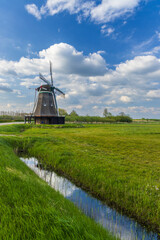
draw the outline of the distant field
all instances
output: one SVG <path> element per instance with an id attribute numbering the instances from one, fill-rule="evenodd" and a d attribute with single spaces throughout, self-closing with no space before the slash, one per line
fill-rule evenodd
<path id="1" fill-rule="evenodd" d="M 160 123 L 139 123 L 133 123 L 131 124 L 94 124 L 82 125 L 70 124 L 63 126 L 19 126 L 8 126 L 0 127 L 0 133 L 8 133 L 18 135 L 13 142 L 11 137 L 6 138 L 15 148 L 23 148 L 31 154 L 37 157 L 50 167 L 62 172 L 78 184 L 87 189 L 95 195 L 104 200 L 109 204 L 114 206 L 139 220 L 139 222 L 144 223 L 150 227 L 160 232 Z"/>

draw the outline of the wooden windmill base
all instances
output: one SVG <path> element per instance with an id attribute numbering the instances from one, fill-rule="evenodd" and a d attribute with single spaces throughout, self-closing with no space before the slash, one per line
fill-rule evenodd
<path id="1" fill-rule="evenodd" d="M 40 116 L 26 115 L 25 118 L 25 124 L 26 122 L 31 123 L 32 120 L 34 120 L 35 124 L 65 124 L 65 117 L 61 116 Z"/>

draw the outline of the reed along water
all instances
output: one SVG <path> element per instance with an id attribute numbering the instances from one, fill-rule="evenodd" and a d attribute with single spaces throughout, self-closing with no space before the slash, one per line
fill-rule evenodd
<path id="1" fill-rule="evenodd" d="M 115 236 L 116 236 L 123 240 L 160 240 L 158 234 L 148 231 L 134 220 L 124 215 L 117 212 L 116 210 L 109 207 L 105 204 L 99 200 L 91 196 L 86 192 L 80 188 L 75 185 L 67 179 L 65 177 L 57 175 L 55 172 L 42 169 L 36 158 L 23 158 L 19 158 L 28 166 L 41 178 L 47 182 L 51 187 L 60 192 L 63 196 L 71 201 L 79 208 L 89 217 L 90 217 L 100 224 Z"/>

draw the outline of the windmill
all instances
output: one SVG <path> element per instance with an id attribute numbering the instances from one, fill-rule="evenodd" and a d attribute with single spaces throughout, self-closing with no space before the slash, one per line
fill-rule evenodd
<path id="1" fill-rule="evenodd" d="M 32 115 L 34 119 L 36 124 L 43 124 L 41 123 L 48 124 L 63 124 L 65 120 L 66 119 L 62 116 L 59 116 L 58 108 L 56 98 L 56 94 L 59 94 L 63 96 L 64 97 L 65 95 L 61 90 L 55 87 L 53 83 L 52 68 L 52 64 L 50 61 L 50 73 L 51 81 L 48 81 L 40 72 L 39 74 L 39 78 L 45 82 L 47 84 L 42 85 L 36 89 L 38 92 L 38 96 L 36 101 L 35 102 L 33 110 L 33 115 Z"/>

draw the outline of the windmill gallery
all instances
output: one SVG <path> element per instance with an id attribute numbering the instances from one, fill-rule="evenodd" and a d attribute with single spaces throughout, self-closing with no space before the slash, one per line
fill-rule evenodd
<path id="1" fill-rule="evenodd" d="M 53 85 L 52 67 L 52 63 L 50 61 L 50 70 L 51 82 L 46 79 L 41 73 L 39 75 L 40 79 L 44 81 L 47 84 L 42 85 L 35 90 L 38 92 L 38 96 L 35 101 L 33 111 L 34 112 L 30 115 L 26 115 L 25 118 L 25 124 L 28 120 L 28 123 L 31 123 L 32 118 L 36 124 L 64 124 L 65 122 L 65 117 L 63 116 L 59 116 L 59 113 L 56 98 L 56 94 L 61 94 L 59 95 L 65 96 L 65 94 L 60 90 Z"/>

